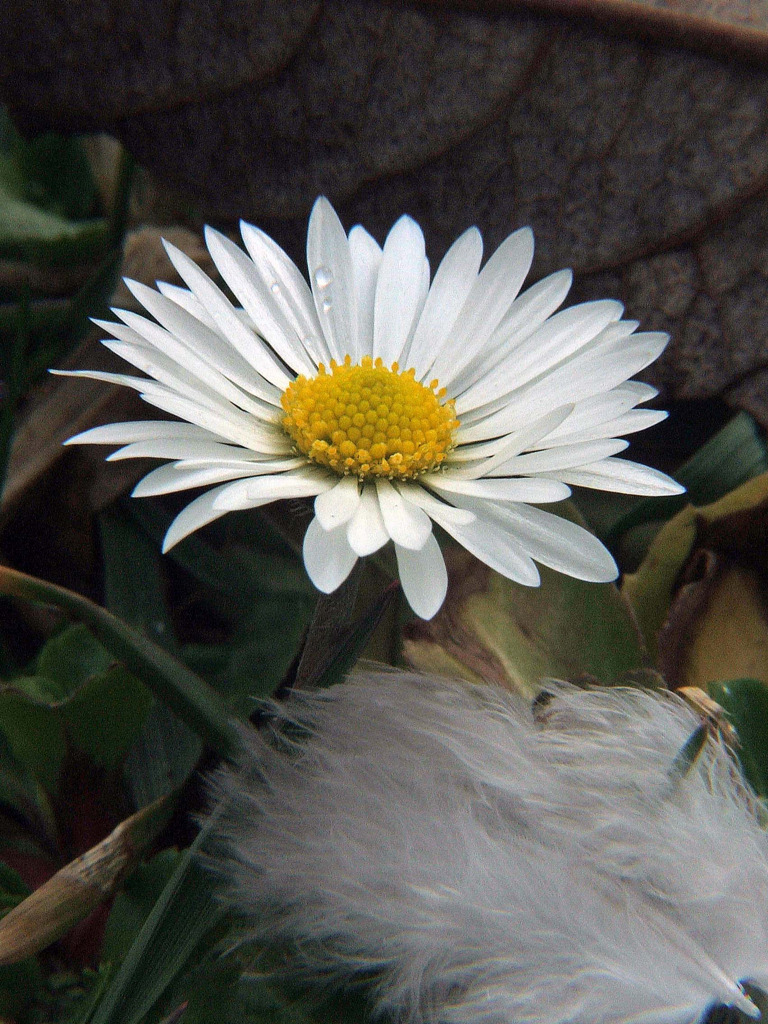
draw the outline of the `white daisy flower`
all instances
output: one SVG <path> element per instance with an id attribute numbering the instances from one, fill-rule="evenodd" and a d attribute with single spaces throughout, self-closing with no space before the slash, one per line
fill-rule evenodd
<path id="1" fill-rule="evenodd" d="M 478 229 L 469 228 L 448 250 L 431 282 L 423 235 L 415 220 L 401 216 L 381 246 L 359 225 L 346 234 L 329 201 L 319 198 L 310 216 L 307 251 L 310 285 L 282 249 L 256 226 L 240 225 L 247 254 L 221 233 L 206 229 L 207 246 L 222 278 L 243 308 L 237 308 L 188 256 L 166 242 L 167 254 L 188 288 L 125 282 L 154 320 L 116 308 L 120 323 L 97 322 L 115 337 L 103 343 L 148 376 L 86 371 L 70 373 L 132 387 L 149 403 L 183 422 L 143 421 L 96 427 L 67 442 L 124 445 L 108 458 L 149 457 L 172 460 L 140 480 L 133 495 L 145 496 L 216 485 L 189 504 L 170 525 L 163 550 L 230 510 L 254 508 L 282 498 L 315 497 L 315 514 L 304 539 L 304 561 L 311 580 L 322 592 L 333 592 L 346 578 L 357 561 L 393 540 L 404 593 L 417 615 L 430 619 L 443 603 L 447 586 L 445 563 L 431 526 L 434 521 L 483 562 L 519 584 L 538 585 L 536 561 L 582 580 L 609 581 L 617 576 L 615 562 L 597 538 L 574 524 L 536 506 L 568 497 L 570 484 L 648 496 L 680 493 L 681 487 L 660 472 L 615 457 L 628 443 L 616 437 L 657 423 L 666 413 L 635 408 L 657 394 L 652 386 L 627 380 L 659 356 L 669 337 L 663 333 L 635 333 L 637 322 L 621 320 L 623 306 L 615 301 L 591 301 L 555 314 L 571 284 L 571 271 L 559 271 L 519 294 L 533 259 L 533 234 L 527 227 L 510 235 L 481 270 L 482 242 Z"/>

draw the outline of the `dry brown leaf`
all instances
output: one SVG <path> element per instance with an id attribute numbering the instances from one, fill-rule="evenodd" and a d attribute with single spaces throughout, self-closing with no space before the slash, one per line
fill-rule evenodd
<path id="1" fill-rule="evenodd" d="M 43 949 L 67 933 L 98 906 L 112 895 L 129 870 L 134 867 L 140 854 L 157 836 L 167 822 L 172 804 L 167 797 L 144 808 L 122 822 L 101 842 L 59 870 L 0 920 L 0 966 L 19 962 Z"/>
<path id="2" fill-rule="evenodd" d="M 371 0 L 284 3 L 185 0 L 170 7 L 139 0 L 57 3 L 54 18 L 45 4 L 8 0 L 0 66 L 0 92 L 26 126 L 113 130 L 162 180 L 181 187 L 203 204 L 209 216 L 256 218 L 298 257 L 303 249 L 306 214 L 316 193 L 329 193 L 348 224 L 361 219 L 381 237 L 396 216 L 408 210 L 425 226 L 433 262 L 459 230 L 477 222 L 492 247 L 516 225 L 532 223 L 539 239 L 535 275 L 569 264 L 577 270 L 577 298 L 617 295 L 647 327 L 671 330 L 674 342 L 650 375 L 681 399 L 722 395 L 768 422 L 768 195 L 768 75 L 762 66 L 605 31 L 595 23 L 533 13 L 514 4 L 489 4 L 485 10 L 385 4 Z M 586 13 L 645 37 L 649 32 L 728 49 L 749 35 L 753 53 L 768 52 L 768 6 L 764 0 L 679 4 L 670 0 L 542 0 L 550 11 Z"/>
<path id="3" fill-rule="evenodd" d="M 680 676 L 691 686 L 705 687 L 713 681 L 737 678 L 759 679 L 768 684 L 768 608 L 762 582 L 757 575 L 747 567 L 736 564 L 722 567 L 706 584 L 706 599 L 700 614 L 692 625 L 684 651 L 684 660 Z"/>
<path id="4" fill-rule="evenodd" d="M 631 604 L 657 666 L 672 687 L 690 686 L 704 689 L 714 681 L 749 677 L 768 680 L 768 474 L 761 474 L 712 504 L 697 508 L 689 505 L 670 520 L 659 532 L 638 572 L 624 577 L 622 593 Z"/>

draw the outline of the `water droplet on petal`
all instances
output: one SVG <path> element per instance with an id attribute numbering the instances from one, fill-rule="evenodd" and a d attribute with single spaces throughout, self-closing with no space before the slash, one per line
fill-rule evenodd
<path id="1" fill-rule="evenodd" d="M 324 313 L 328 313 L 332 307 L 332 302 L 326 298 L 322 303 L 322 310 Z"/>
<path id="2" fill-rule="evenodd" d="M 317 267 L 314 273 L 314 279 L 316 284 L 319 289 L 323 290 L 329 287 L 333 280 L 333 276 L 328 267 L 322 265 Z"/>
<path id="3" fill-rule="evenodd" d="M 276 280 L 270 285 L 270 289 L 273 294 L 279 294 L 281 290 L 280 285 Z"/>

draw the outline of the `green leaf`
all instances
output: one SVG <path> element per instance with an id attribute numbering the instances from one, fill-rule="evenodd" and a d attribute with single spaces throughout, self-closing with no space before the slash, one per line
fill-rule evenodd
<path id="1" fill-rule="evenodd" d="M 246 716 L 253 708 L 253 699 L 270 695 L 282 680 L 293 660 L 310 617 L 313 603 L 309 598 L 291 598 L 279 595 L 262 595 L 249 603 L 231 637 L 224 644 L 208 645 L 188 645 L 183 649 L 184 660 L 212 682 L 226 697 L 234 712 Z"/>
<path id="2" fill-rule="evenodd" d="M 677 596 L 683 571 L 697 551 L 714 553 L 716 558 L 724 557 L 723 566 L 741 560 L 754 567 L 759 567 L 768 509 L 768 473 L 763 473 L 729 492 L 712 504 L 696 507 L 689 505 L 665 524 L 654 539 L 637 571 L 624 577 L 622 584 L 622 593 L 631 605 L 653 660 L 659 653 L 659 638 L 663 629 L 669 638 L 668 622 Z M 682 639 L 687 642 L 695 632 L 688 621 Z M 670 681 L 679 686 L 689 681 L 683 676 Z M 701 677 L 690 681 L 690 685 L 702 685 Z M 735 668 L 733 675 L 746 674 Z M 661 666 L 665 673 L 669 673 L 669 666 Z M 711 674 L 704 684 L 716 676 Z"/>
<path id="3" fill-rule="evenodd" d="M 66 260 L 89 260 L 104 250 L 109 238 L 108 221 L 94 217 L 98 195 L 88 161 L 79 140 L 49 133 L 27 142 L 17 134 L 3 111 L 0 153 L 0 256 L 40 262 L 62 262 Z"/>
<path id="4" fill-rule="evenodd" d="M 243 965 L 234 958 L 209 957 L 197 966 L 176 986 L 187 1004 L 187 1010 L 182 1020 L 184 1024 L 241 1024 L 246 1021 L 250 1024 L 313 1024 L 317 1018 L 312 1016 L 308 1008 L 300 998 L 292 998 L 281 991 L 279 986 L 264 975 L 242 974 Z"/>
<path id="5" fill-rule="evenodd" d="M 15 758 L 23 765 L 48 792 L 56 793 L 60 770 L 66 753 L 66 740 L 61 715 L 57 713 L 44 695 L 44 688 L 36 686 L 37 679 L 18 680 L 19 686 L 11 685 L 0 688 L 0 727 L 8 742 Z M 49 680 L 41 680 L 47 685 Z M 40 696 L 33 695 L 36 690 Z"/>
<path id="6" fill-rule="evenodd" d="M 0 860 L 0 915 L 15 906 L 29 895 L 29 888 L 15 870 Z"/>
<path id="7" fill-rule="evenodd" d="M 30 958 L 17 964 L 0 966 L 0 1020 L 10 1022 L 22 1018 L 22 1014 L 35 1002 L 44 983 L 41 969 L 36 958 Z"/>
<path id="8" fill-rule="evenodd" d="M 136 740 L 152 705 L 151 693 L 143 684 L 118 664 L 102 676 L 88 681 L 60 707 L 70 742 L 86 754 L 94 764 L 109 768 L 116 768 L 121 764 L 129 748 Z"/>
<path id="9" fill-rule="evenodd" d="M 105 577 L 105 598 L 108 609 L 174 655 L 179 653 L 172 623 L 166 608 L 163 591 L 162 558 L 158 548 L 137 519 L 120 504 L 99 517 Z M 142 733 L 130 751 L 124 769 L 124 777 L 136 807 L 141 807 L 180 787 L 194 769 L 201 755 L 202 745 L 197 735 L 180 721 L 163 705 L 156 705 L 144 721 Z"/>
<path id="10" fill-rule="evenodd" d="M 109 240 L 108 222 L 103 218 L 78 222 L 72 221 L 13 197 L 0 183 L 0 257 L 7 259 L 16 259 L 33 262 L 89 261 L 102 256 Z"/>
<path id="11" fill-rule="evenodd" d="M 102 963 L 95 972 L 87 969 L 83 973 L 77 992 L 70 991 L 61 1008 L 65 1015 L 61 1020 L 61 1024 L 89 1024 L 94 1008 L 102 997 L 113 973 L 111 965 Z"/>
<path id="12" fill-rule="evenodd" d="M 0 813 L 9 814 L 16 821 L 21 823 L 34 841 L 47 852 L 57 849 L 57 831 L 55 819 L 50 803 L 44 791 L 31 772 L 16 756 L 4 733 L 0 732 Z"/>
<path id="13" fill-rule="evenodd" d="M 404 657 L 419 670 L 463 676 L 476 681 L 492 681 L 520 692 L 533 700 L 545 678 L 576 680 L 584 677 L 606 685 L 637 682 L 637 670 L 646 668 L 646 652 L 630 607 L 613 584 L 586 583 L 542 567 L 540 588 L 520 586 L 499 575 L 462 550 L 453 548 L 449 556 L 452 583 L 444 607 L 431 622 L 415 621 L 405 628 Z"/>
<path id="14" fill-rule="evenodd" d="M 707 723 L 702 723 L 692 733 L 676 756 L 670 770 L 670 778 L 674 780 L 684 778 L 689 772 L 701 754 L 707 742 L 709 734 L 709 727 Z"/>
<path id="15" fill-rule="evenodd" d="M 127 669 L 137 676 L 184 721 L 224 756 L 232 754 L 239 746 L 237 731 L 222 698 L 203 680 L 170 655 L 135 630 L 89 600 L 71 591 L 0 565 L 0 593 L 19 598 L 53 604 L 84 622 L 113 657 L 123 662 Z"/>
<path id="16" fill-rule="evenodd" d="M 217 596 L 217 607 L 220 612 L 236 618 L 259 597 L 281 595 L 292 598 L 314 598 L 316 594 L 299 559 L 288 550 L 265 518 L 252 511 L 249 515 L 250 531 L 238 528 L 239 517 L 235 514 L 226 517 L 227 523 L 213 523 L 205 535 L 215 535 L 216 545 L 196 534 L 187 537 L 169 552 L 168 557 Z M 131 503 L 127 506 L 128 514 L 140 523 L 159 548 L 172 519 L 151 502 Z"/>
<path id="17" fill-rule="evenodd" d="M 37 203 L 40 207 L 57 212 L 64 217 L 75 220 L 88 217 L 96 211 L 98 192 L 88 159 L 80 139 L 50 132 L 38 135 L 28 140 L 20 137 L 5 110 L 0 112 L 0 164 L 3 168 L 3 182 L 14 195 Z"/>
<path id="18" fill-rule="evenodd" d="M 724 708 L 738 735 L 740 746 L 738 752 L 747 779 L 760 796 L 768 797 L 768 688 L 765 683 L 754 679 L 737 679 L 710 683 L 708 689 L 709 695 Z"/>
<path id="19" fill-rule="evenodd" d="M 327 652 L 327 659 L 315 678 L 306 680 L 304 688 L 321 688 L 333 685 L 341 681 L 352 668 L 365 649 L 374 632 L 399 591 L 399 584 L 395 582 L 386 587 L 363 614 L 358 617 L 352 625 L 337 638 L 335 648 Z"/>
<path id="20" fill-rule="evenodd" d="M 38 657 L 37 666 L 38 675 L 46 677 L 56 686 L 61 688 L 61 697 L 74 691 L 94 676 L 101 676 L 114 662 L 114 658 L 94 637 L 84 625 L 74 625 L 66 629 L 45 644 Z"/>
<path id="21" fill-rule="evenodd" d="M 81 625 L 66 629 L 47 643 L 38 656 L 40 675 L 18 678 L 0 688 L 0 726 L 15 755 L 48 791 L 55 792 L 62 763 L 69 745 L 85 752 L 96 765 L 112 768 L 117 767 L 136 738 L 148 712 L 152 699 L 146 687 L 120 665 L 115 664 L 111 656 Z"/>
<path id="22" fill-rule="evenodd" d="M 136 807 L 143 807 L 181 787 L 193 772 L 202 755 L 203 745 L 198 735 L 178 718 L 163 703 L 156 703 L 147 716 L 140 734 L 129 751 L 125 761 L 123 775 L 128 790 Z"/>
<path id="23" fill-rule="evenodd" d="M 340 656 L 344 657 L 343 652 L 349 645 L 349 623 L 355 607 L 363 565 L 359 561 L 344 582 L 331 594 L 321 594 L 317 602 L 294 677 L 288 684 L 301 689 L 314 688 Z"/>
<path id="24" fill-rule="evenodd" d="M 129 515 L 119 505 L 100 515 L 98 520 L 101 540 L 105 583 L 105 604 L 108 610 L 162 647 L 173 651 L 177 648 L 172 624 L 167 612 L 163 593 L 161 556 L 157 546 Z"/>

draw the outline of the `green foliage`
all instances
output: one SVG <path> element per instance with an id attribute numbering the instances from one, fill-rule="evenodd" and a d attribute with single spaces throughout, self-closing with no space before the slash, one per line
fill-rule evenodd
<path id="1" fill-rule="evenodd" d="M 72 626 L 47 643 L 38 657 L 35 675 L 19 677 L 0 686 L 0 726 L 14 756 L 48 792 L 56 793 L 61 769 L 68 750 L 78 750 L 85 754 L 97 765 L 114 768 L 120 764 L 137 735 L 149 709 L 151 698 L 148 689 L 121 666 L 115 664 L 108 653 L 83 626 Z"/>
<path id="2" fill-rule="evenodd" d="M 104 253 L 109 236 L 108 220 L 93 215 L 98 211 L 98 197 L 90 166 L 79 141 L 75 138 L 48 134 L 26 141 L 16 132 L 6 113 L 0 110 L 0 257 L 38 262 L 57 263 L 72 260 L 90 260 Z"/>
<path id="3" fill-rule="evenodd" d="M 738 735 L 739 743 L 738 753 L 747 779 L 761 798 L 768 799 L 768 687 L 761 681 L 753 679 L 737 679 L 724 682 L 714 682 L 708 687 L 710 696 L 724 708 Z"/>

